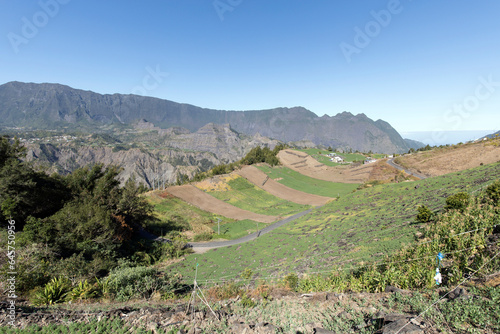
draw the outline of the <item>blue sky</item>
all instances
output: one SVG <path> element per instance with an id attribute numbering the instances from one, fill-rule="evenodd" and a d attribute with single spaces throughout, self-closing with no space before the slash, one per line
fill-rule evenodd
<path id="1" fill-rule="evenodd" d="M 399 0 L 382 1 L 314 0 L 206 0 L 116 1 L 70 0 L 12 1 L 0 0 L 0 84 L 12 81 L 59 83 L 100 93 L 138 93 L 207 108 L 241 110 L 302 106 L 320 115 L 333 115 L 345 111 L 387 121 L 400 132 L 431 131 L 499 130 L 500 126 L 500 2 L 492 0 L 479 1 L 449 0 L 437 1 Z"/>

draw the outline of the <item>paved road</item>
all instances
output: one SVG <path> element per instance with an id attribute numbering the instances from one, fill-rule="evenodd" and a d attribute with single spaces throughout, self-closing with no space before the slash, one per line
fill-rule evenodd
<path id="1" fill-rule="evenodd" d="M 187 247 L 198 248 L 217 248 L 240 244 L 246 242 L 253 240 L 277 228 L 293 221 L 311 212 L 314 209 L 310 209 L 289 217 L 267 226 L 264 228 L 258 231 L 238 239 L 216 242 L 208 242 L 202 243 L 192 242 L 187 244 Z"/>
<path id="2" fill-rule="evenodd" d="M 421 174 L 415 173 L 407 170 L 402 167 L 394 162 L 394 158 L 392 158 L 386 161 L 391 166 L 399 170 L 403 171 L 408 174 L 412 175 L 420 179 L 424 179 L 427 178 L 427 177 Z"/>

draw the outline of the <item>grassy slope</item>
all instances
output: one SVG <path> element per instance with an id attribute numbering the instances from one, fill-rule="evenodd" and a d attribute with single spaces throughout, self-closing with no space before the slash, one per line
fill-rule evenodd
<path id="1" fill-rule="evenodd" d="M 276 197 L 257 187 L 242 177 L 238 177 L 229 181 L 228 180 L 229 190 L 219 191 L 208 191 L 209 194 L 232 205 L 242 209 L 261 214 L 270 215 L 292 215 L 306 210 L 310 208 L 310 206 L 298 204 Z"/>
<path id="2" fill-rule="evenodd" d="M 319 162 L 324 164 L 328 166 L 337 166 L 342 164 L 330 161 L 330 158 L 325 156 L 326 155 L 333 152 L 327 150 L 313 149 L 301 149 L 297 151 L 301 151 L 310 155 Z M 356 153 L 339 153 L 337 154 L 345 160 L 343 161 L 349 162 L 358 161 L 362 161 L 366 158 L 365 155 Z"/>
<path id="3" fill-rule="evenodd" d="M 257 222 L 249 220 L 239 221 L 204 211 L 177 198 L 170 196 L 163 197 L 156 193 L 150 193 L 146 195 L 149 202 L 154 205 L 154 209 L 157 216 L 161 220 L 157 223 L 148 225 L 146 229 L 157 235 L 165 234 L 169 231 L 179 229 L 179 226 L 190 226 L 195 234 L 214 231 L 217 234 L 217 218 L 221 218 L 221 233 L 220 238 L 229 239 L 234 239 L 256 231 Z M 261 229 L 263 224 L 259 224 Z"/>
<path id="4" fill-rule="evenodd" d="M 356 184 L 337 183 L 315 179 L 304 175 L 285 167 L 278 167 L 272 168 L 266 165 L 258 166 L 258 168 L 265 173 L 272 179 L 278 179 L 278 182 L 290 188 L 312 194 L 330 197 L 344 196 L 354 190 L 360 185 Z"/>
<path id="5" fill-rule="evenodd" d="M 349 194 L 295 221 L 259 238 L 255 241 L 235 246 L 213 250 L 203 254 L 190 255 L 186 260 L 170 268 L 173 272 L 182 272 L 187 282 L 192 281 L 194 257 L 200 265 L 198 269 L 198 279 L 201 284 L 207 279 L 236 278 L 246 268 L 251 268 L 258 277 L 280 277 L 291 272 L 302 273 L 331 270 L 333 266 L 341 264 L 348 266 L 367 261 L 381 260 L 386 255 L 401 248 L 402 244 L 412 243 L 417 225 L 410 224 L 414 221 L 417 206 L 423 204 L 434 210 L 441 208 L 447 197 L 460 191 L 474 192 L 495 180 L 500 178 L 500 164 L 496 163 L 470 170 L 415 182 L 382 185 Z"/>

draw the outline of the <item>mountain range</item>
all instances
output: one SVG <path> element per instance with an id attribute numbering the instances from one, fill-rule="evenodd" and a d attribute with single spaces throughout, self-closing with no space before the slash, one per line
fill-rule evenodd
<path id="1" fill-rule="evenodd" d="M 420 144 L 409 141 L 405 141 L 390 124 L 382 120 L 373 121 L 364 114 L 354 115 L 348 112 L 343 112 L 333 116 L 325 115 L 321 117 L 302 107 L 278 108 L 263 110 L 232 111 L 208 109 L 186 104 L 145 96 L 118 94 L 106 95 L 75 89 L 61 84 L 9 82 L 0 86 L 0 128 L 4 129 L 13 128 L 25 130 L 46 130 L 63 129 L 91 133 L 111 131 L 116 128 L 131 126 L 144 119 L 160 130 L 179 127 L 194 133 L 208 124 L 228 124 L 233 131 L 249 136 L 257 135 L 275 139 L 285 142 L 305 142 L 338 149 L 368 152 L 393 153 L 402 153 Z"/>

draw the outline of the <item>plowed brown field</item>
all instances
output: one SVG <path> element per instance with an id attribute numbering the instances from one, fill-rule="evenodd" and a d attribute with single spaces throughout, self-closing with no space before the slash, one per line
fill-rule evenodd
<path id="1" fill-rule="evenodd" d="M 347 166 L 330 167 L 320 163 L 309 155 L 303 152 L 287 149 L 279 152 L 278 157 L 283 165 L 306 176 L 327 181 L 345 183 L 363 183 L 369 179 L 375 164 L 362 165 L 357 167 Z"/>
<path id="2" fill-rule="evenodd" d="M 230 218 L 240 220 L 248 219 L 264 223 L 270 223 L 275 221 L 279 218 L 275 216 L 269 216 L 255 213 L 241 209 L 217 199 L 192 185 L 184 185 L 180 186 L 175 186 L 167 188 L 166 191 L 172 195 L 181 199 L 203 210 Z"/>
<path id="3" fill-rule="evenodd" d="M 307 205 L 320 206 L 325 204 L 333 198 L 310 194 L 287 187 L 274 180 L 254 166 L 244 166 L 242 169 L 237 171 L 238 174 L 265 191 L 275 196 L 295 203 Z"/>

